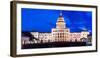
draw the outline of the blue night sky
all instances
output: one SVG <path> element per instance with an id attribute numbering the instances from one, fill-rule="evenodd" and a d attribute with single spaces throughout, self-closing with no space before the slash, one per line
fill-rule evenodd
<path id="1" fill-rule="evenodd" d="M 22 14 L 21 12 L 22 22 L 22 31 L 28 31 L 43 32 L 51 32 L 51 29 L 56 27 L 56 23 L 60 13 L 62 11 L 63 16 L 66 23 L 66 27 L 70 28 L 70 31 L 73 32 L 80 32 L 84 30 L 86 30 L 90 32 L 92 32 L 92 12 L 90 11 L 77 11 L 63 10 L 55 10 L 41 9 L 36 9 L 26 8 L 22 8 L 21 10 Z"/>

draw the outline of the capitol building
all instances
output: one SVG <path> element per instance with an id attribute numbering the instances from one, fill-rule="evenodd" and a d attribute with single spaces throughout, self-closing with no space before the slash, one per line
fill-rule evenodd
<path id="1" fill-rule="evenodd" d="M 60 42 L 64 41 L 69 42 L 76 42 L 74 41 L 82 42 L 83 41 L 82 38 L 88 38 L 86 37 L 90 34 L 89 33 L 88 31 L 74 32 L 71 33 L 70 30 L 70 28 L 66 27 L 66 22 L 64 20 L 64 16 L 63 18 L 62 13 L 60 13 L 60 15 L 57 20 L 56 24 L 56 28 L 52 28 L 51 31 L 51 33 L 44 33 L 34 32 L 30 32 L 34 37 L 38 39 L 38 40 L 33 39 L 32 43 L 41 43 L 42 40 L 42 43 L 55 42 Z M 26 43 L 29 43 L 29 38 L 27 37 L 28 38 L 22 37 L 22 41 L 24 44 L 26 40 Z"/>

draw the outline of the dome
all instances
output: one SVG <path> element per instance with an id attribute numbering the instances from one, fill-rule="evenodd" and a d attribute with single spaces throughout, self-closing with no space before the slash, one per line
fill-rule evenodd
<path id="1" fill-rule="evenodd" d="M 65 23 L 63 15 L 62 17 L 62 12 L 60 12 L 60 16 L 59 16 L 56 24 L 57 26 L 55 27 L 60 28 L 65 28 Z"/>
<path id="2" fill-rule="evenodd" d="M 62 12 L 60 12 L 60 15 L 57 21 L 58 22 L 64 22 L 64 19 L 62 15 Z"/>

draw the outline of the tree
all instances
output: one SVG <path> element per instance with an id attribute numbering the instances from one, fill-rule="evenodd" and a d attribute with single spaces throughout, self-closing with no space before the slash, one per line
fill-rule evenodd
<path id="1" fill-rule="evenodd" d="M 34 40 L 32 39 L 39 40 L 38 38 L 34 37 L 34 35 L 33 35 L 29 32 L 22 32 L 22 36 L 24 36 L 29 37 L 29 41 L 30 41 Z"/>
<path id="2" fill-rule="evenodd" d="M 87 42 L 87 38 L 84 38 L 84 37 L 80 39 L 82 42 Z"/>

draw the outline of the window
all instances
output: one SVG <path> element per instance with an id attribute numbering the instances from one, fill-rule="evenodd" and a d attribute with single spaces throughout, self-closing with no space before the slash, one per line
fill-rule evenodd
<path id="1" fill-rule="evenodd" d="M 68 32 L 68 30 L 65 31 Z"/>

